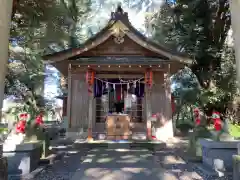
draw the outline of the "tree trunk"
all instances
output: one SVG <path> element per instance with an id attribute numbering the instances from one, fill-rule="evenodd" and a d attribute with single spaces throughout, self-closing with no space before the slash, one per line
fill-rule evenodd
<path id="1" fill-rule="evenodd" d="M 0 37 L 1 41 L 0 46 L 0 86 L 0 118 L 1 116 L 1 111 L 3 103 L 4 97 L 5 78 L 6 72 L 6 68 L 8 57 L 9 38 L 10 25 L 12 9 L 12 0 L 0 0 Z"/>
<path id="2" fill-rule="evenodd" d="M 231 19 L 232 23 L 233 33 L 234 40 L 235 54 L 236 61 L 237 75 L 237 81 L 238 89 L 240 89 L 240 18 L 239 20 L 240 14 L 240 10 L 239 12 L 240 6 L 240 0 L 230 0 Z"/>

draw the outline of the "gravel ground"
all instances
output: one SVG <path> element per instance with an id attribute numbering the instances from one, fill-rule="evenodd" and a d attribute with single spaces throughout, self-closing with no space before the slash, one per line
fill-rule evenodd
<path id="1" fill-rule="evenodd" d="M 220 177 L 212 176 L 202 171 L 196 166 L 197 164 L 190 162 L 186 162 L 181 158 L 178 156 L 176 155 L 179 154 L 179 149 L 176 153 L 176 150 L 170 149 L 172 150 L 168 150 L 160 152 L 154 153 L 156 160 L 159 164 L 165 171 L 167 174 L 171 174 L 174 175 L 175 179 L 178 180 L 232 180 L 232 177 Z"/>
<path id="2" fill-rule="evenodd" d="M 82 161 L 87 151 L 82 151 L 84 152 L 72 153 L 68 153 L 68 154 L 64 156 L 64 158 L 58 161 L 54 162 L 54 164 L 50 165 L 44 170 L 37 175 L 38 176 L 33 179 L 36 180 L 70 180 L 71 178 L 74 174 L 80 167 Z"/>

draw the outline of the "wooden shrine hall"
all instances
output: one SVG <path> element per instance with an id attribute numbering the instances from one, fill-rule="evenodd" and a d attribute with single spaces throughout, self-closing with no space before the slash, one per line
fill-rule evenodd
<path id="1" fill-rule="evenodd" d="M 156 137 L 161 140 L 169 138 L 173 136 L 172 118 L 170 82 L 169 76 L 193 61 L 179 53 L 173 52 L 160 45 L 150 41 L 132 26 L 128 18 L 128 13 L 124 12 L 119 5 L 115 12 L 112 12 L 110 19 L 106 26 L 93 37 L 89 39 L 79 47 L 66 50 L 42 57 L 46 62 L 56 67 L 67 80 L 67 94 L 64 100 L 64 105 L 66 110 L 63 115 L 67 116 L 68 125 L 69 131 L 83 128 L 88 130 L 89 139 L 93 134 L 100 133 L 106 133 L 108 138 L 119 139 L 129 139 L 134 133 L 147 131 L 147 120 L 154 114 L 159 113 L 163 124 L 156 126 Z"/>

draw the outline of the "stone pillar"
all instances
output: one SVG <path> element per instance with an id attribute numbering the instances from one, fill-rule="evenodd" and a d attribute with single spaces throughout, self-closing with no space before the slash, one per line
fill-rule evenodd
<path id="1" fill-rule="evenodd" d="M 9 39 L 9 27 L 11 19 L 12 7 L 12 0 L 1 0 L 0 3 L 0 37 L 1 41 L 0 46 L 0 86 L 0 119 L 1 117 L 1 111 L 3 103 L 4 98 L 4 94 L 5 78 L 6 68 L 8 57 Z"/>
<path id="2" fill-rule="evenodd" d="M 238 87 L 240 90 L 240 17 L 240 0 L 230 0 L 230 2 L 231 18 L 233 33 L 234 43 L 235 53 L 236 63 L 237 71 L 237 75 Z"/>
<path id="3" fill-rule="evenodd" d="M 162 102 L 158 102 L 164 104 L 164 105 L 162 108 L 162 110 L 160 118 L 160 126 L 157 125 L 156 132 L 156 137 L 158 140 L 165 141 L 173 137 L 173 128 L 172 117 L 171 98 L 170 78 L 170 74 L 169 73 L 165 73 L 164 76 L 164 89 L 162 93 L 163 97 Z"/>
<path id="4" fill-rule="evenodd" d="M 239 180 L 240 174 L 240 143 L 238 143 L 238 153 L 237 155 L 233 155 L 233 180 Z"/>
<path id="5" fill-rule="evenodd" d="M 167 134 L 168 139 L 169 138 L 172 138 L 174 135 L 173 131 L 172 114 L 172 106 L 171 102 L 172 104 L 171 97 L 171 87 L 170 78 L 170 74 L 169 72 L 164 74 L 165 88 L 165 93 L 166 99 L 165 104 L 166 102 L 165 109 L 165 114 L 166 114 L 165 118 L 166 122 L 165 126 Z"/>

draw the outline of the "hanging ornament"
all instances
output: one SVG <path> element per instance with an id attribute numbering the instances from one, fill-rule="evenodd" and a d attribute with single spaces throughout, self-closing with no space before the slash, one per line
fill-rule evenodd
<path id="1" fill-rule="evenodd" d="M 122 96 L 122 82 L 121 85 L 121 101 L 123 97 Z"/>
<path id="2" fill-rule="evenodd" d="M 139 87 L 138 94 L 140 98 L 141 95 L 141 84 L 140 83 L 141 83 L 139 79 L 138 83 L 139 82 Z"/>
<path id="3" fill-rule="evenodd" d="M 113 86 L 114 91 L 116 87 L 114 83 Z"/>
<path id="4" fill-rule="evenodd" d="M 136 81 L 134 81 L 133 84 L 133 88 L 137 89 L 136 88 Z"/>
<path id="5" fill-rule="evenodd" d="M 127 84 L 127 90 L 131 89 L 130 88 L 130 86 L 128 82 Z"/>
<path id="6" fill-rule="evenodd" d="M 104 83 L 105 82 L 101 81 L 101 88 L 102 92 L 101 97 L 104 93 Z"/>
<path id="7" fill-rule="evenodd" d="M 145 73 L 145 83 L 150 89 L 152 87 L 153 79 L 153 73 L 151 69 L 147 69 Z"/>

